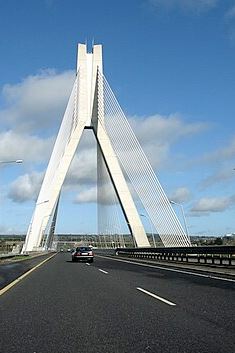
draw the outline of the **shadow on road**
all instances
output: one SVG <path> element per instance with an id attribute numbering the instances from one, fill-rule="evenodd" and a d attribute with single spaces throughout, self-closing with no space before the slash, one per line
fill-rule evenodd
<path id="1" fill-rule="evenodd" d="M 66 260 L 67 263 L 74 263 L 72 264 L 77 263 L 89 263 L 89 261 L 80 261 L 82 260 L 78 261 Z"/>

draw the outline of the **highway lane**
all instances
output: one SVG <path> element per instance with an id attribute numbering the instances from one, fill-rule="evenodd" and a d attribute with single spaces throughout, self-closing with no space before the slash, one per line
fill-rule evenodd
<path id="1" fill-rule="evenodd" d="M 0 290 L 23 274 L 28 271 L 36 265 L 48 258 L 53 254 L 49 253 L 49 254 L 41 255 L 29 258 L 30 259 L 26 258 L 23 260 L 15 260 L 8 262 L 0 263 Z"/>
<path id="2" fill-rule="evenodd" d="M 193 316 L 198 316 L 221 327 L 231 333 L 235 333 L 235 321 L 231 311 L 235 311 L 235 279 L 230 283 L 231 276 L 227 281 L 222 278 L 220 280 L 211 278 L 201 277 L 201 273 L 193 275 L 177 272 L 172 268 L 168 268 L 156 269 L 151 266 L 141 264 L 141 266 L 126 262 L 111 260 L 104 257 L 100 257 L 103 261 L 103 268 L 112 272 L 112 275 L 116 281 L 123 281 L 133 287 L 142 287 L 152 292 L 164 297 L 169 298 L 174 302 L 180 305 L 181 309 Z"/>
<path id="3" fill-rule="evenodd" d="M 231 282 L 219 281 L 134 265 L 105 258 L 96 257 L 95 262 L 89 266 L 84 263 L 71 263 L 69 254 L 59 254 L 36 270 L 6 293 L 0 297 L 0 352 L 9 353 L 15 352 L 19 353 L 94 352 L 123 353 L 128 352 L 192 352 L 235 352 L 233 311 L 235 302 L 234 295 L 235 284 Z M 136 288 L 147 291 L 177 305 L 170 305 Z"/>

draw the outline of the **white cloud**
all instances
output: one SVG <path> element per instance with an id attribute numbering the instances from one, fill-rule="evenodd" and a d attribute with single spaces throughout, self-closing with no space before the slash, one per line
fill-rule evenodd
<path id="1" fill-rule="evenodd" d="M 234 19 L 235 17 L 235 6 L 232 7 L 227 11 L 226 16 L 228 19 Z"/>
<path id="2" fill-rule="evenodd" d="M 168 117 L 157 115 L 144 118 L 135 117 L 131 118 L 131 124 L 145 152 L 148 156 L 151 164 L 155 169 L 163 166 L 169 158 L 171 145 L 183 137 L 189 137 L 202 131 L 208 126 L 203 123 L 185 123 L 181 117 L 177 115 L 172 115 Z M 83 138 L 69 170 L 65 183 L 66 188 L 71 190 L 75 186 L 86 186 L 88 190 L 96 184 L 97 177 L 96 164 L 96 142 L 92 134 L 86 133 Z M 41 160 L 45 161 L 49 160 L 49 155 L 52 150 L 51 140 L 45 140 L 27 135 L 24 136 L 11 132 L 8 137 L 2 140 L 3 145 L 7 147 L 1 158 L 24 158 L 25 155 L 27 160 L 36 161 Z M 19 184 L 19 196 L 22 192 L 22 179 L 16 179 L 14 186 L 14 193 L 11 195 L 17 195 L 17 184 Z M 185 199 L 187 191 L 180 189 L 175 197 L 179 200 Z M 87 201 L 91 194 L 87 190 L 87 193 L 80 195 L 77 202 L 81 202 L 82 198 Z M 11 197 L 16 201 L 22 202 L 25 199 L 21 197 Z M 139 164 L 137 160 L 137 163 L 132 163 L 133 171 Z M 127 154 L 131 152 L 126 151 Z M 25 200 L 27 202 L 28 196 Z"/>
<path id="3" fill-rule="evenodd" d="M 235 40 L 235 21 L 234 23 L 235 17 L 235 5 L 233 5 L 233 6 L 229 8 L 227 12 L 225 14 L 225 19 L 228 26 L 228 32 L 229 38 L 232 44 L 234 44 Z"/>
<path id="4" fill-rule="evenodd" d="M 79 144 L 77 152 L 72 162 L 66 178 L 66 186 L 81 185 L 85 184 L 90 185 L 96 183 L 97 178 L 96 161 L 97 163 L 96 150 L 96 141 L 91 130 L 85 130 L 81 140 Z"/>
<path id="5" fill-rule="evenodd" d="M 232 137 L 232 138 L 225 147 L 220 148 L 213 152 L 205 155 L 202 160 L 205 162 L 214 162 L 218 163 L 220 161 L 224 162 L 225 161 L 232 159 L 234 159 L 235 155 L 235 136 Z"/>
<path id="6" fill-rule="evenodd" d="M 233 136 L 230 141 L 228 141 L 226 145 L 213 151 L 208 153 L 201 157 L 190 162 L 189 165 L 200 165 L 205 164 L 209 171 L 209 167 L 213 166 L 214 172 L 202 180 L 199 185 L 200 189 L 202 190 L 206 188 L 219 183 L 223 183 L 234 178 L 235 174 L 233 170 L 234 166 L 235 152 L 235 136 Z"/>
<path id="7" fill-rule="evenodd" d="M 163 166 L 168 159 L 172 145 L 183 138 L 191 137 L 207 129 L 208 125 L 205 123 L 198 122 L 188 123 L 178 114 L 172 114 L 168 116 L 164 116 L 158 114 L 148 117 L 133 117 L 129 119 L 131 125 L 139 141 L 150 161 L 153 168 L 158 168 Z"/>
<path id="8" fill-rule="evenodd" d="M 190 136 L 194 134 L 202 131 L 207 128 L 207 124 L 199 122 L 193 123 L 186 123 L 180 114 L 171 114 L 167 116 L 157 114 L 147 117 L 132 117 L 129 119 L 130 123 L 137 135 L 140 141 L 146 144 L 154 142 L 161 144 L 167 142 L 172 143 L 185 136 Z"/>
<path id="9" fill-rule="evenodd" d="M 90 189 L 90 188 L 94 186 L 96 182 L 97 177 L 96 170 L 96 155 L 92 149 L 87 149 L 76 155 L 67 174 L 63 190 L 66 192 L 66 190 L 73 190 L 77 188 L 77 186 L 85 186 L 87 189 L 88 194 Z M 12 201 L 19 203 L 25 202 L 31 200 L 35 200 L 37 197 L 42 183 L 44 172 L 38 172 L 34 171 L 20 176 L 12 183 L 10 185 L 8 196 Z M 81 198 L 83 197 L 86 198 L 87 196 L 82 193 Z"/>
<path id="10" fill-rule="evenodd" d="M 53 70 L 45 70 L 36 75 L 27 77 L 22 82 L 12 85 L 5 85 L 1 94 L 4 101 L 4 109 L 0 110 L 0 126 L 4 127 L 0 137 L 0 159 L 23 159 L 32 162 L 48 162 L 54 138 L 47 137 L 59 129 L 60 121 L 68 99 L 69 92 L 71 91 L 74 75 L 72 71 L 68 71 L 58 74 Z M 184 137 L 190 137 L 208 128 L 206 123 L 188 123 L 178 114 L 163 116 L 157 114 L 149 117 L 131 117 L 130 122 L 138 138 L 154 169 L 161 167 L 169 160 L 172 145 Z M 71 189 L 75 185 L 86 185 L 88 190 L 95 185 L 97 177 L 96 168 L 96 140 L 88 133 L 83 138 L 66 179 L 66 187 Z M 30 194 L 26 190 L 34 188 L 31 184 L 32 180 L 36 183 L 33 173 L 19 177 L 11 186 L 9 194 L 12 200 L 19 202 L 30 200 Z M 89 190 L 86 194 L 80 195 L 80 199 L 88 199 Z M 35 190 L 31 197 L 34 198 Z M 133 163 L 133 168 L 137 167 Z M 35 189 L 39 187 L 35 185 Z"/>
<path id="11" fill-rule="evenodd" d="M 83 151 L 82 151 L 75 156 L 70 169 L 66 178 L 66 184 L 72 186 L 70 185 L 83 184 L 93 184 L 95 183 L 97 179 L 96 164 L 96 153 L 95 149 L 88 149 Z"/>
<path id="12" fill-rule="evenodd" d="M 49 153 L 52 148 L 52 138 L 42 139 L 36 136 L 32 136 L 30 135 L 17 133 L 11 130 L 4 132 L 0 133 L 0 160 L 9 160 L 22 159 L 26 162 L 31 161 L 35 162 L 42 161 L 49 158 Z"/>
<path id="13" fill-rule="evenodd" d="M 214 161 L 223 160 L 227 160 L 235 157 L 235 135 L 228 144 L 228 145 L 222 148 L 217 150 L 216 152 L 211 154 L 209 157 L 211 159 L 216 160 Z"/>
<path id="14" fill-rule="evenodd" d="M 231 207 L 235 202 L 235 196 L 230 196 L 232 197 L 222 197 L 202 198 L 195 203 L 191 209 L 192 214 L 193 213 L 198 213 L 201 215 L 205 214 L 207 215 L 213 212 L 222 212 Z"/>
<path id="15" fill-rule="evenodd" d="M 2 98 L 4 102 L 4 108 L 0 112 L 0 117 L 1 125 L 3 125 L 3 121 L 6 128 L 10 127 L 15 130 L 24 132 L 29 131 L 33 131 L 37 132 L 43 129 L 45 131 L 51 127 L 54 127 L 55 121 L 58 125 L 65 109 L 68 98 L 71 91 L 74 78 L 74 72 L 70 71 L 66 71 L 62 73 L 56 73 L 55 70 L 44 70 L 36 75 L 27 77 L 17 84 L 7 84 L 3 86 L 2 93 Z"/>
<path id="16" fill-rule="evenodd" d="M 227 165 L 226 167 L 218 170 L 213 174 L 202 180 L 200 184 L 200 189 L 203 190 L 216 184 L 221 183 L 225 183 L 230 180 L 232 180 L 235 176 L 235 171 L 234 173 L 233 168 L 230 164 L 230 166 Z"/>
<path id="17" fill-rule="evenodd" d="M 220 0 L 149 0 L 149 3 L 157 9 L 161 9 L 161 8 L 165 9 L 169 11 L 178 9 L 189 12 L 194 12 L 198 13 L 207 11 L 216 7 L 219 1 Z"/>
<path id="18" fill-rule="evenodd" d="M 74 203 L 96 203 L 97 201 L 97 189 L 94 185 L 94 187 L 87 189 L 89 190 L 84 190 L 80 192 L 79 193 L 76 197 L 74 201 Z"/>
<path id="19" fill-rule="evenodd" d="M 111 183 L 106 183 L 97 190 L 97 186 L 94 186 L 84 190 L 80 191 L 74 200 L 74 203 L 95 203 L 99 202 L 99 204 L 106 205 L 111 205 L 116 204 L 118 199 L 117 198 L 115 192 Z"/>
<path id="20" fill-rule="evenodd" d="M 191 197 L 191 194 L 187 187 L 181 187 L 177 189 L 170 195 L 169 199 L 177 203 L 183 203 L 189 201 Z"/>
<path id="21" fill-rule="evenodd" d="M 44 173 L 41 173 L 33 172 L 30 174 L 26 174 L 19 177 L 10 185 L 8 196 L 11 200 L 18 203 L 22 203 L 31 200 L 36 200 L 40 189 L 41 184 L 43 179 Z"/>

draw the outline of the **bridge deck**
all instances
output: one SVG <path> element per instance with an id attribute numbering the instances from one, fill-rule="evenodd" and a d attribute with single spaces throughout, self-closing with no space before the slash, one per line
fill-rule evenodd
<path id="1" fill-rule="evenodd" d="M 147 352 L 227 352 L 235 352 L 235 341 L 234 336 L 235 326 L 233 312 L 235 305 L 234 291 L 235 282 L 230 281 L 210 279 L 183 273 L 158 269 L 146 265 L 141 266 L 97 256 L 95 262 L 89 266 L 84 263 L 72 263 L 68 253 L 61 253 L 40 267 L 0 297 L 0 321 L 1 353 L 22 353 L 35 352 L 39 353 L 68 352 L 72 353 L 83 352 L 92 353 L 107 352 L 134 353 Z"/>

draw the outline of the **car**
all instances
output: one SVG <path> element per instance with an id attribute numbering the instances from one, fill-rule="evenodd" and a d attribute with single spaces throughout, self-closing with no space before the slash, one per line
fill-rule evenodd
<path id="1" fill-rule="evenodd" d="M 82 247 L 77 247 L 75 251 L 72 254 L 72 262 L 80 261 L 84 261 L 92 263 L 94 259 L 93 251 L 92 251 L 91 247 L 87 246 L 80 246 Z"/>

